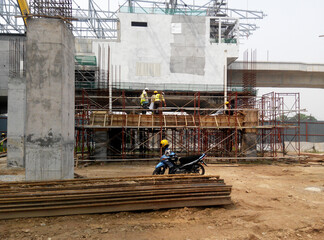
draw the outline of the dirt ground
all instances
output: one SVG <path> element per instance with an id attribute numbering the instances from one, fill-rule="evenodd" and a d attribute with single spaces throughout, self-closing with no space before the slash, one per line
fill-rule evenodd
<path id="1" fill-rule="evenodd" d="M 219 175 L 224 178 L 226 183 L 233 186 L 232 195 L 233 204 L 225 207 L 187 208 L 139 212 L 131 212 L 70 216 L 8 220 L 0 220 L 0 239 L 45 239 L 49 240 L 60 239 L 101 239 L 118 240 L 122 239 L 137 240 L 165 239 L 182 240 L 253 239 L 324 239 L 324 166 L 289 164 L 255 165 L 250 164 L 229 166 L 210 164 L 206 169 L 206 175 Z M 153 170 L 153 165 L 115 165 L 92 166 L 76 169 L 75 173 L 88 177 L 105 177 L 139 175 L 151 174 Z M 6 174 L 3 169 L 0 174 Z M 308 191 L 309 186 L 314 191 Z"/>

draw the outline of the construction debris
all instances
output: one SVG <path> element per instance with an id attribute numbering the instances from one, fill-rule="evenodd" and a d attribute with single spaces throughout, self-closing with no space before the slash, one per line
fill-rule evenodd
<path id="1" fill-rule="evenodd" d="M 67 215 L 115 212 L 124 211 L 165 209 L 183 207 L 211 206 L 231 204 L 231 186 L 225 184 L 223 179 L 218 176 L 182 175 L 150 176 L 111 178 L 80 179 L 39 182 L 26 182 L 4 183 L 0 184 L 0 219 L 7 219 L 29 217 L 37 217 Z"/>

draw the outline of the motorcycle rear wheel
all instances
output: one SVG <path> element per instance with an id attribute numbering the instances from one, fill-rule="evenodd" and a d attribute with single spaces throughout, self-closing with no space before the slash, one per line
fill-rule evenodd
<path id="1" fill-rule="evenodd" d="M 159 167 L 161 168 L 157 168 L 154 170 L 152 175 L 163 175 L 165 172 L 165 167 Z"/>
<path id="2" fill-rule="evenodd" d="M 195 164 L 193 171 L 194 169 L 194 173 L 196 173 L 200 175 L 204 175 L 205 174 L 205 170 L 203 166 L 201 164 L 197 164 L 196 166 Z"/>

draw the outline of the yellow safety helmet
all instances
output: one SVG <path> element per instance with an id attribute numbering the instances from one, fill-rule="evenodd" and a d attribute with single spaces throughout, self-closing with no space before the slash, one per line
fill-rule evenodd
<path id="1" fill-rule="evenodd" d="M 164 139 L 160 141 L 162 142 L 160 143 L 162 148 L 163 147 L 164 147 L 170 144 L 168 142 L 166 139 Z"/>
<path id="2" fill-rule="evenodd" d="M 159 91 L 154 91 L 154 94 L 157 94 L 158 92 Z"/>
<path id="3" fill-rule="evenodd" d="M 229 104 L 228 100 L 227 102 L 226 100 L 225 105 Z"/>

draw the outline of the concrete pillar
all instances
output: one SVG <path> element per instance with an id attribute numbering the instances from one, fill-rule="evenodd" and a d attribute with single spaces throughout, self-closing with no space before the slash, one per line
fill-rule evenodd
<path id="1" fill-rule="evenodd" d="M 257 134 L 254 132 L 246 132 L 243 134 L 242 141 L 243 152 L 245 152 L 245 156 L 248 157 L 257 157 L 257 149 L 256 145 L 257 139 Z"/>
<path id="2" fill-rule="evenodd" d="M 74 175 L 74 96 L 75 92 L 74 85 L 74 38 L 71 31 L 68 29 L 62 20 L 54 19 L 28 19 L 28 23 L 26 47 L 26 123 L 25 137 L 26 137 L 25 149 L 26 157 L 26 180 L 72 179 Z"/>
<path id="3" fill-rule="evenodd" d="M 8 85 L 8 125 L 7 134 L 8 138 L 7 143 L 7 167 L 25 167 L 25 144 L 24 135 L 25 131 L 26 111 L 26 79 L 23 77 L 19 77 L 15 78 L 10 78 Z"/>
<path id="4" fill-rule="evenodd" d="M 108 135 L 107 131 L 96 131 L 94 134 L 95 149 L 94 154 L 95 159 L 106 159 L 107 157 L 107 149 Z"/>
<path id="5" fill-rule="evenodd" d="M 4 39 L 0 38 L 0 86 L 0 103 L 6 102 L 3 99 L 7 97 L 8 91 L 9 68 L 9 39 Z M 6 104 L 0 104 L 0 113 L 5 113 L 7 112 L 7 108 Z"/>

